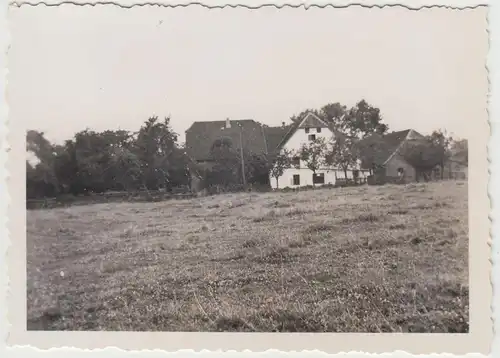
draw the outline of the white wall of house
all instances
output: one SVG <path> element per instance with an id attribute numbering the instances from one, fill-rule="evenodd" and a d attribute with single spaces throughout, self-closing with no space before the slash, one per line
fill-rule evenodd
<path id="1" fill-rule="evenodd" d="M 309 143 L 309 135 L 313 135 L 317 138 L 323 138 L 327 142 L 334 136 L 332 132 L 329 128 L 320 128 L 320 132 L 318 132 L 318 128 L 310 128 L 308 134 L 305 128 L 298 128 L 292 136 L 285 145 L 284 148 L 291 150 L 299 150 L 303 144 Z"/>
<path id="2" fill-rule="evenodd" d="M 294 188 L 313 184 L 313 172 L 309 169 L 308 169 L 303 161 L 299 161 L 299 168 L 294 167 L 285 169 L 284 174 L 278 178 L 278 182 L 276 182 L 276 178 L 271 177 L 270 181 L 272 189 L 289 187 Z M 320 129 L 316 128 L 310 128 L 307 132 L 305 128 L 298 128 L 284 146 L 283 148 L 296 153 L 301 147 L 302 145 L 307 143 L 311 140 L 309 136 L 313 135 L 317 138 L 324 138 L 326 142 L 330 141 L 334 136 L 334 133 L 328 128 L 324 127 Z M 345 179 L 345 174 L 342 170 L 333 168 L 322 168 L 317 171 L 317 175 L 324 175 L 324 184 L 335 184 L 337 178 L 341 179 Z M 357 167 L 347 171 L 348 180 L 353 178 L 353 170 L 359 169 L 359 164 Z M 359 178 L 364 178 L 369 174 L 366 172 L 359 171 Z M 297 184 L 297 177 L 294 182 L 294 176 L 298 176 L 299 184 Z M 323 184 L 317 183 L 314 185 L 319 186 Z"/>
<path id="3" fill-rule="evenodd" d="M 313 173 L 310 169 L 304 168 L 296 169 L 298 168 L 290 168 L 285 170 L 283 175 L 278 178 L 278 182 L 276 182 L 276 178 L 271 178 L 270 184 L 273 189 L 282 189 L 287 187 L 291 188 L 295 188 L 304 186 L 313 185 Z M 345 175 L 344 171 L 337 169 L 322 168 L 317 171 L 317 175 L 324 175 L 324 184 L 318 183 L 314 184 L 315 186 L 328 185 L 335 185 L 338 179 L 345 179 Z M 366 179 L 368 175 L 368 171 L 359 171 L 358 178 L 362 178 Z M 353 179 L 353 170 L 347 170 L 347 179 Z M 294 178 L 294 176 L 298 176 L 298 178 Z"/>
<path id="4" fill-rule="evenodd" d="M 294 168 L 290 168 L 285 170 L 282 176 L 278 178 L 278 183 L 276 183 L 276 178 L 272 178 L 271 185 L 273 189 L 279 188 L 283 188 L 287 187 L 294 188 L 302 186 L 313 185 L 313 179 L 313 175 L 312 171 L 306 168 L 302 168 L 298 169 Z M 335 172 L 324 169 L 322 170 L 318 170 L 317 173 L 319 175 L 324 174 L 324 184 L 330 184 L 334 185 L 336 181 Z M 298 176 L 298 182 L 296 178 L 294 182 L 294 176 Z M 318 186 L 323 184 L 314 184 Z"/>

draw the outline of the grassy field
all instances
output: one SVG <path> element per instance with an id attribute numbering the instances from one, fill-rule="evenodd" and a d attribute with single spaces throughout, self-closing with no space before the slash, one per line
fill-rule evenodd
<path id="1" fill-rule="evenodd" d="M 416 185 L 313 190 L 296 193 L 247 193 L 154 203 L 100 204 L 48 210 L 27 211 L 27 289 L 28 329 L 71 330 L 247 331 L 370 332 L 468 332 L 468 229 L 467 184 L 463 182 L 442 182 Z"/>

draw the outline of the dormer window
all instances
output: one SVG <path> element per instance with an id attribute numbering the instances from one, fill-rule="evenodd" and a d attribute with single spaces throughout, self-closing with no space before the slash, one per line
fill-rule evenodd
<path id="1" fill-rule="evenodd" d="M 321 133 L 321 127 L 318 127 L 317 129 L 317 133 Z"/>
<path id="2" fill-rule="evenodd" d="M 305 133 L 309 133 L 310 129 L 311 128 L 306 127 L 305 129 Z"/>

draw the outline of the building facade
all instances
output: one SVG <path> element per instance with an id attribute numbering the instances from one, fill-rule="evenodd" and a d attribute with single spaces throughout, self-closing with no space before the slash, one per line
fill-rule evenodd
<path id="1" fill-rule="evenodd" d="M 368 175 L 368 170 L 360 170 L 360 165 L 349 169 L 346 174 L 342 169 L 324 166 L 319 168 L 315 173 L 307 167 L 305 162 L 301 160 L 297 155 L 292 159 L 292 166 L 285 169 L 283 175 L 277 179 L 272 177 L 270 179 L 270 184 L 273 189 L 284 188 L 295 188 L 312 185 L 316 186 L 327 185 L 334 185 L 345 179 L 347 173 L 347 179 L 356 179 L 365 180 Z M 317 139 L 322 138 L 327 142 L 336 136 L 341 134 L 335 132 L 330 126 L 313 113 L 308 113 L 302 120 L 291 127 L 282 140 L 279 146 L 280 151 L 286 150 L 293 153 L 297 153 L 301 149 L 302 145 L 309 143 Z"/>

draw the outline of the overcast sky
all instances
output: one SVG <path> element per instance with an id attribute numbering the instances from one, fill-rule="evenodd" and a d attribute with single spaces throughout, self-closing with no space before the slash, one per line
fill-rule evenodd
<path id="1" fill-rule="evenodd" d="M 414 129 L 425 134 L 437 128 L 445 128 L 461 137 L 468 137 L 471 122 L 486 108 L 487 74 L 485 69 L 487 49 L 486 9 L 464 10 L 432 9 L 413 11 L 402 8 L 367 9 L 356 7 L 344 9 L 224 9 L 209 10 L 198 6 L 183 8 L 165 8 L 149 7 L 122 9 L 115 6 L 86 7 L 66 5 L 48 8 L 44 6 L 12 8 L 9 15 L 12 44 L 9 57 L 8 98 L 12 119 L 24 121 L 26 128 L 44 130 L 49 139 L 59 142 L 88 127 L 95 130 L 118 129 L 137 130 L 150 115 L 171 116 L 173 129 L 181 135 L 195 121 L 251 118 L 270 125 L 277 125 L 306 108 L 318 108 L 329 102 L 340 102 L 350 107 L 363 98 L 380 109 L 391 130 Z"/>

